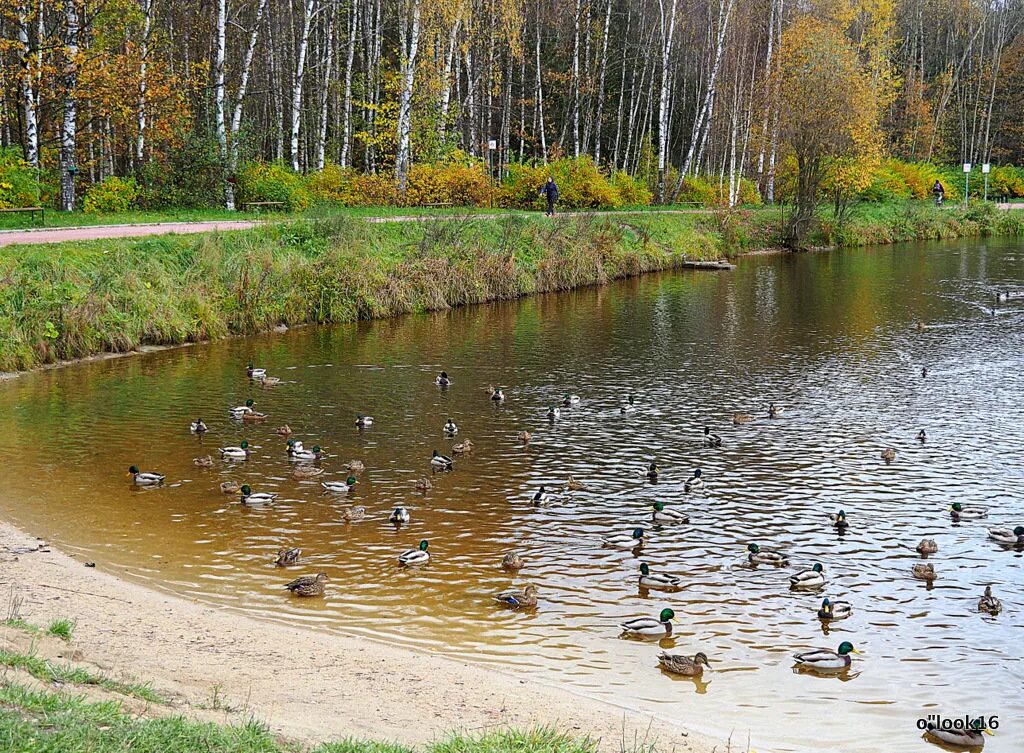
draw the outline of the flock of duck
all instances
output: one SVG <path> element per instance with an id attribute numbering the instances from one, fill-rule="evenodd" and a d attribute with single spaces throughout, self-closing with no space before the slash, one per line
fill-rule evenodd
<path id="1" fill-rule="evenodd" d="M 842 673 L 850 668 L 853 654 L 859 654 L 850 641 L 844 641 L 834 650 L 824 648 L 793 654 L 796 669 L 829 674 Z M 312 480 L 325 472 L 317 463 L 324 455 L 319 445 L 306 449 L 300 441 L 288 438 L 292 430 L 286 424 L 276 431 L 287 440 L 283 451 L 294 464 L 293 477 Z M 676 615 L 672 608 L 665 608 L 656 616 L 641 616 L 619 624 L 622 637 L 661 638 L 671 636 Z M 657 658 L 664 671 L 698 678 L 711 663 L 705 653 L 685 654 L 661 652 Z M 925 733 L 939 742 L 975 748 L 984 744 L 982 733 L 992 734 L 980 724 L 973 728 L 944 730 L 930 724 Z M 685 581 L 674 574 L 653 572 L 646 562 L 639 565 L 638 585 L 641 589 L 668 592 L 682 589 Z M 791 559 L 787 553 L 752 542 L 747 545 L 746 562 L 748 566 L 788 567 Z M 826 571 L 819 562 L 793 573 L 789 580 L 792 591 L 819 591 L 827 585 Z M 537 608 L 539 592 L 533 583 L 493 595 L 496 603 L 515 609 Z M 633 552 L 638 557 L 648 540 L 644 527 L 638 526 L 629 531 L 603 537 L 604 546 Z M 220 484 L 222 493 L 238 494 L 241 505 L 253 506 L 273 504 L 278 494 L 253 490 L 249 485 L 231 481 Z M 328 576 L 324 572 L 297 577 L 283 586 L 298 597 L 323 596 Z M 689 523 L 689 515 L 658 500 L 652 505 L 649 520 L 654 529 Z M 434 474 L 454 470 L 455 456 L 473 453 L 471 439 L 452 444 L 452 457 L 434 450 L 428 462 Z M 824 597 L 816 616 L 825 623 L 846 619 L 854 613 L 851 602 Z M 345 497 L 358 483 L 357 474 L 366 469 L 360 461 L 350 461 L 345 481 L 321 481 L 325 492 Z M 1002 545 L 1024 550 L 1024 526 L 988 528 L 988 538 Z M 987 506 L 955 502 L 948 510 L 953 522 L 982 520 L 989 515 Z M 586 487 L 571 476 L 565 485 L 556 490 L 541 485 L 531 498 L 534 506 L 545 506 L 562 492 L 582 490 Z M 422 566 L 430 561 L 429 541 L 421 540 L 418 545 L 397 555 L 397 562 L 404 567 Z M 244 405 L 228 408 L 232 419 L 245 423 L 265 421 L 267 415 L 257 412 L 251 398 Z M 245 461 L 251 456 L 247 441 L 218 449 L 222 461 Z M 996 616 L 1003 606 L 988 585 L 977 603 L 977 611 Z M 128 470 L 137 486 L 156 486 L 165 482 L 164 474 L 141 471 L 134 465 Z M 917 562 L 909 574 L 931 586 L 939 576 L 932 562 Z M 579 395 L 566 394 L 561 404 L 547 406 L 546 416 L 552 421 L 581 402 Z M 250 362 L 245 373 L 250 380 L 267 388 L 281 382 Z M 300 563 L 302 553 L 299 548 L 280 549 L 275 564 L 284 568 Z M 522 557 L 515 551 L 504 554 L 500 564 L 505 571 L 516 572 L 526 566 Z M 705 481 L 699 467 L 682 483 L 685 493 L 702 491 Z M 851 526 L 844 509 L 828 515 L 832 529 L 845 534 Z M 400 506 L 392 510 L 387 519 L 397 526 L 412 520 L 408 509 Z M 939 552 L 933 539 L 922 539 L 915 549 L 924 559 Z M 722 438 L 705 426 L 701 440 L 703 447 L 722 447 Z M 655 483 L 663 473 L 655 460 L 640 472 Z M 344 510 L 345 522 L 365 518 L 366 508 L 357 506 Z M 454 440 L 460 429 L 450 418 L 442 426 L 443 436 Z M 434 380 L 436 386 L 446 391 L 454 382 L 443 370 Z M 507 399 L 502 387 L 488 387 L 491 401 L 501 403 Z M 354 423 L 360 429 L 373 426 L 374 417 L 358 413 Z M 209 429 L 201 417 L 190 424 L 190 432 L 201 435 Z M 619 407 L 620 414 L 632 412 L 637 406 L 631 393 Z M 879 456 L 888 465 L 896 460 L 896 449 L 886 447 Z M 772 402 L 763 417 L 778 419 L 783 409 Z M 210 455 L 193 459 L 196 466 L 211 467 L 217 464 Z M 732 417 L 733 424 L 743 424 L 757 417 L 737 412 Z M 433 485 L 425 476 L 416 481 L 416 489 L 427 492 Z M 519 432 L 519 442 L 530 442 L 531 432 Z M 923 428 L 916 437 L 921 444 L 928 440 Z"/>

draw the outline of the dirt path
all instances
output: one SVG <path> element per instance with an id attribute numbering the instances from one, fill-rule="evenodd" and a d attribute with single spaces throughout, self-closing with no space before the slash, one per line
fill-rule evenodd
<path id="1" fill-rule="evenodd" d="M 156 692 L 173 699 L 180 712 L 206 719 L 215 694 L 218 708 L 230 707 L 221 722 L 241 722 L 251 713 L 288 739 L 309 743 L 352 736 L 391 740 L 411 745 L 426 743 L 453 729 L 474 730 L 506 725 L 555 724 L 576 734 L 600 738 L 603 750 L 618 751 L 623 740 L 656 740 L 661 750 L 679 753 L 710 753 L 715 741 L 663 719 L 613 706 L 525 678 L 433 654 L 345 635 L 314 631 L 257 620 L 224 608 L 215 608 L 133 584 L 57 551 L 35 551 L 39 541 L 4 523 L 0 523 L 0 590 L 10 602 L 23 597 L 20 618 L 41 626 L 58 617 L 78 620 L 67 657 L 120 680 L 151 681 Z M 7 628 L 0 627 L 0 646 L 4 641 Z"/>

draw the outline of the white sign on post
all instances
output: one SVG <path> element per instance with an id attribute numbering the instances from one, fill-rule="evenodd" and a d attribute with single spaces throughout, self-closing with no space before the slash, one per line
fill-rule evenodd
<path id="1" fill-rule="evenodd" d="M 488 143 L 488 149 L 491 150 L 495 150 L 497 147 L 497 141 L 495 140 L 489 140 Z"/>
<path id="2" fill-rule="evenodd" d="M 984 163 L 982 166 L 982 172 L 987 175 L 990 171 L 991 166 L 990 163 Z"/>
<path id="3" fill-rule="evenodd" d="M 971 163 L 964 163 L 963 166 L 963 171 L 964 173 L 968 173 L 970 172 L 972 167 Z"/>

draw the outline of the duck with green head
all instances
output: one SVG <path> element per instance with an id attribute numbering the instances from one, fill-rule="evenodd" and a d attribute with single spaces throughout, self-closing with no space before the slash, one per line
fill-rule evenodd
<path id="1" fill-rule="evenodd" d="M 132 465 L 129 469 L 128 475 L 132 476 L 134 485 L 143 486 L 153 486 L 162 484 L 166 475 L 149 472 L 141 472 L 137 466 Z"/>
<path id="2" fill-rule="evenodd" d="M 750 543 L 747 545 L 748 555 L 748 561 L 752 564 L 762 564 L 778 566 L 783 566 L 788 565 L 788 557 L 783 553 L 773 549 L 762 548 L 757 543 Z"/>
<path id="3" fill-rule="evenodd" d="M 254 401 L 251 399 L 247 399 L 244 405 L 243 405 L 230 408 L 229 411 L 233 418 L 240 419 L 246 414 L 254 412 Z"/>
<path id="4" fill-rule="evenodd" d="M 849 526 L 845 510 L 839 510 L 838 513 L 829 515 L 833 525 L 837 532 L 844 533 L 848 530 Z"/>
<path id="5" fill-rule="evenodd" d="M 792 589 L 812 589 L 822 587 L 825 583 L 825 577 L 822 565 L 819 563 L 815 563 L 812 568 L 800 571 L 794 574 L 790 578 L 790 585 Z"/>
<path id="6" fill-rule="evenodd" d="M 354 476 L 349 475 L 344 482 L 332 481 L 321 482 L 321 486 L 327 491 L 339 495 L 347 495 L 354 487 L 358 482 Z"/>
<path id="7" fill-rule="evenodd" d="M 852 615 L 852 607 L 849 602 L 843 601 L 832 601 L 827 597 L 823 599 L 821 607 L 818 611 L 818 616 L 820 620 L 832 621 L 845 619 Z"/>
<path id="8" fill-rule="evenodd" d="M 649 617 L 634 618 L 620 623 L 621 634 L 625 636 L 652 637 L 660 637 L 671 636 L 673 631 L 672 621 L 676 615 L 671 608 L 664 608 L 657 619 Z"/>
<path id="9" fill-rule="evenodd" d="M 233 460 L 247 460 L 250 456 L 250 452 L 248 442 L 244 440 L 237 446 L 232 446 L 219 448 L 222 459 Z"/>
<path id="10" fill-rule="evenodd" d="M 644 532 L 643 528 L 635 528 L 631 533 L 615 534 L 603 538 L 604 546 L 626 550 L 634 550 L 643 548 L 645 543 Z"/>
<path id="11" fill-rule="evenodd" d="M 305 462 L 310 462 L 320 460 L 322 456 L 322 449 L 319 445 L 315 445 L 310 451 L 303 448 L 295 449 L 293 448 L 290 454 L 290 459 L 294 461 Z"/>
<path id="12" fill-rule="evenodd" d="M 248 484 L 242 486 L 240 490 L 241 496 L 241 504 L 248 506 L 257 506 L 272 503 L 279 495 L 275 493 L 263 492 L 254 493 Z"/>
<path id="13" fill-rule="evenodd" d="M 690 519 L 689 515 L 683 512 L 670 508 L 666 508 L 662 502 L 658 501 L 652 505 L 652 523 L 659 525 L 665 525 L 688 524 Z"/>
<path id="14" fill-rule="evenodd" d="M 267 373 L 266 368 L 255 368 L 253 363 L 249 361 L 246 371 L 248 378 L 255 380 L 261 380 L 265 378 Z"/>
<path id="15" fill-rule="evenodd" d="M 951 505 L 949 510 L 951 518 L 954 522 L 958 522 L 962 520 L 974 520 L 988 517 L 988 507 L 982 505 L 970 504 L 964 504 L 956 502 Z"/>
<path id="16" fill-rule="evenodd" d="M 990 539 L 1004 545 L 1013 546 L 1019 546 L 1024 545 L 1024 526 L 1017 526 L 1011 530 L 1007 527 L 994 527 L 988 529 L 988 535 Z"/>
<path id="17" fill-rule="evenodd" d="M 419 544 L 418 548 L 408 550 L 399 555 L 398 560 L 399 564 L 405 566 L 414 566 L 426 564 L 429 562 L 431 556 L 428 550 L 429 542 L 423 539 Z"/>
<path id="18" fill-rule="evenodd" d="M 684 482 L 684 490 L 687 492 L 703 490 L 704 486 L 704 481 L 701 468 L 696 468 L 691 477 Z"/>
<path id="19" fill-rule="evenodd" d="M 682 579 L 673 575 L 662 573 L 652 573 L 647 563 L 640 563 L 640 574 L 638 583 L 641 588 L 650 590 L 673 591 L 680 589 L 683 585 Z"/>
<path id="20" fill-rule="evenodd" d="M 624 414 L 635 411 L 635 397 L 633 393 L 630 393 L 627 398 L 626 402 L 620 405 L 620 414 Z"/>
<path id="21" fill-rule="evenodd" d="M 836 651 L 821 648 L 795 654 L 794 657 L 797 667 L 822 672 L 839 672 L 849 668 L 852 662 L 851 654 L 859 654 L 850 641 L 843 641 Z"/>

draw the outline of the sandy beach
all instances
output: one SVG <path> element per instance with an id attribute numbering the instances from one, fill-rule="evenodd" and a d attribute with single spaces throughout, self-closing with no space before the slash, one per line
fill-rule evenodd
<path id="1" fill-rule="evenodd" d="M 154 591 L 89 566 L 4 523 L 0 523 L 0 584 L 8 604 L 21 597 L 20 618 L 39 626 L 59 617 L 77 620 L 71 646 L 54 640 L 34 641 L 34 650 L 43 657 L 72 661 L 118 679 L 151 682 L 154 690 L 173 700 L 174 712 L 229 724 L 255 715 L 283 738 L 309 744 L 352 736 L 387 740 L 414 745 L 437 739 L 449 730 L 480 730 L 492 727 L 554 724 L 577 735 L 600 739 L 602 749 L 618 751 L 636 739 L 657 742 L 660 751 L 710 752 L 716 749 L 716 741 L 665 720 L 628 710 L 507 673 L 384 643 L 284 626 Z M 24 651 L 24 635 L 12 628 L 0 627 L 0 646 Z M 217 711 L 211 713 L 211 699 L 217 695 Z"/>

